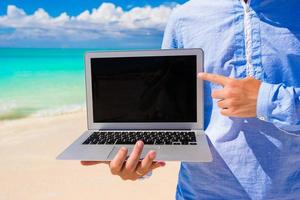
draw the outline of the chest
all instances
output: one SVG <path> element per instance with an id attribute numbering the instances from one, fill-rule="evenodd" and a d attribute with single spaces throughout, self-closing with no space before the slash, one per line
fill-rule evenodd
<path id="1" fill-rule="evenodd" d="M 180 28 L 184 48 L 203 48 L 205 55 L 205 70 L 211 73 L 215 73 L 238 78 L 243 78 L 249 75 L 246 68 L 249 64 L 252 68 L 254 77 L 261 80 L 271 83 L 284 83 L 287 85 L 300 86 L 300 25 L 291 19 L 286 19 L 280 23 L 272 21 L 272 19 L 267 19 L 259 10 L 250 9 L 249 14 L 245 13 L 243 7 L 233 7 L 229 10 L 220 14 L 218 9 L 212 10 L 206 13 L 201 13 L 181 19 Z M 248 24 L 245 24 L 246 15 L 248 15 Z M 247 38 L 247 31 L 250 33 Z"/>

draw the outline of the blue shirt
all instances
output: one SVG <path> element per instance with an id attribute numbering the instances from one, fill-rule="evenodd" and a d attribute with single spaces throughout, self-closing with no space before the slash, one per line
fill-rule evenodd
<path id="1" fill-rule="evenodd" d="M 236 118 L 222 116 L 215 100 L 210 97 L 211 90 L 220 88 L 220 86 L 205 81 L 205 131 L 210 140 L 210 146 L 214 160 L 210 163 L 192 163 L 182 162 L 180 169 L 176 195 L 176 199 L 227 199 L 231 200 L 240 199 L 300 199 L 300 2 L 296 0 L 253 0 L 247 4 L 239 0 L 191 0 L 175 10 L 170 18 L 165 31 L 162 48 L 203 48 L 205 55 L 205 71 L 239 79 L 251 76 L 262 81 L 257 102 L 257 118 Z"/>

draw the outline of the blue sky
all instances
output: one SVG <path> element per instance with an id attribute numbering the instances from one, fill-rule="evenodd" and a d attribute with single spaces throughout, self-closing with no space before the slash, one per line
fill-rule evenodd
<path id="1" fill-rule="evenodd" d="M 6 14 L 6 7 L 9 5 L 14 5 L 18 7 L 23 8 L 28 14 L 32 14 L 36 10 L 39 8 L 43 8 L 52 16 L 58 16 L 61 12 L 66 12 L 71 15 L 77 15 L 86 9 L 91 10 L 97 7 L 104 2 L 110 2 L 122 7 L 124 9 L 129 9 L 137 6 L 142 7 L 148 5 L 154 7 L 158 6 L 162 4 L 169 4 L 175 2 L 181 4 L 187 1 L 185 0 L 165 0 L 167 1 L 161 0 L 112 0 L 108 1 L 96 0 L 0 0 L 0 15 Z"/>
<path id="2" fill-rule="evenodd" d="M 159 48 L 161 42 L 163 31 L 169 15 L 177 5 L 186 2 L 186 0 L 173 0 L 169 1 L 155 0 L 117 0 L 111 1 L 89 0 L 0 0 L 0 47 L 80 47 L 103 48 L 117 49 L 122 48 Z"/>

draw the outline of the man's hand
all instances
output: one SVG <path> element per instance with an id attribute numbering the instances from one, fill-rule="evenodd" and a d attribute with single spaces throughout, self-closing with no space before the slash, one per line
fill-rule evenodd
<path id="1" fill-rule="evenodd" d="M 261 83 L 262 82 L 251 77 L 249 77 L 239 80 L 222 76 L 220 75 L 205 73 L 199 73 L 198 78 L 218 84 L 223 86 L 223 89 L 217 90 L 212 91 L 211 97 L 215 99 L 219 99 L 217 104 L 221 109 L 221 114 L 226 116 L 233 117 L 256 117 L 256 113 L 257 101 L 258 94 Z"/>
<path id="2" fill-rule="evenodd" d="M 138 141 L 135 145 L 133 150 L 127 161 L 125 161 L 127 156 L 128 150 L 124 147 L 121 148 L 112 161 L 81 161 L 82 166 L 83 165 L 93 165 L 101 163 L 108 164 L 110 168 L 112 174 L 120 176 L 123 180 L 136 180 L 141 177 L 145 175 L 149 172 L 156 168 L 165 166 L 165 162 L 161 161 L 154 162 L 153 159 L 154 160 L 156 156 L 156 152 L 155 151 L 151 151 L 147 154 L 143 160 L 139 160 L 142 152 L 143 146 L 144 145 L 142 141 Z"/>

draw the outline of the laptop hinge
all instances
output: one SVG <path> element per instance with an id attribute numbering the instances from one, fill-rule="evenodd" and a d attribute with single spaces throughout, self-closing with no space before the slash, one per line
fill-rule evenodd
<path id="1" fill-rule="evenodd" d="M 133 130 L 131 131 L 137 130 L 141 130 L 156 131 L 166 130 L 175 131 L 177 130 L 182 131 L 190 131 L 193 129 L 95 129 L 99 131 L 101 131 L 99 130 L 104 131 L 116 130 L 121 131 L 129 131 Z"/>

